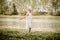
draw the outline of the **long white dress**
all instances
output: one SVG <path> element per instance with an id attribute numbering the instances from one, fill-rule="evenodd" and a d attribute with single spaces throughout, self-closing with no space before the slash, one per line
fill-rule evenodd
<path id="1" fill-rule="evenodd" d="M 27 12 L 28 16 L 26 16 L 26 28 L 31 28 L 32 26 L 32 14 L 29 12 Z"/>

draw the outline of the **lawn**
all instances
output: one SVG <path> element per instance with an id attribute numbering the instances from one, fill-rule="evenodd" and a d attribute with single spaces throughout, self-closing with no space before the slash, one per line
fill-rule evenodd
<path id="1" fill-rule="evenodd" d="M 25 29 L 11 29 L 7 28 L 3 29 L 0 28 L 0 40 L 60 40 L 60 31 L 32 31 L 31 33 L 27 33 L 29 32 Z"/>

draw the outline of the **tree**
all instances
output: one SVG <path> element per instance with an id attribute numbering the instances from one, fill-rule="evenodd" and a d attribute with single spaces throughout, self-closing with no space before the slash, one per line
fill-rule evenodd
<path id="1" fill-rule="evenodd" d="M 18 14 L 15 4 L 13 2 L 13 15 L 17 15 Z"/>
<path id="2" fill-rule="evenodd" d="M 8 8 L 6 0 L 0 0 L 0 14 L 3 14 L 4 15 Z"/>
<path id="3" fill-rule="evenodd" d="M 54 13 L 53 11 L 53 15 L 58 15 L 57 10 L 58 12 L 57 8 L 58 10 L 58 1 L 60 0 L 52 0 L 52 6 Z"/>

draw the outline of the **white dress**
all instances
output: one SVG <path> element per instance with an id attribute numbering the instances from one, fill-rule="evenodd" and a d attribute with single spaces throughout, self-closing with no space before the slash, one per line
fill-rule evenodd
<path id="1" fill-rule="evenodd" d="M 28 14 L 27 12 L 28 16 L 26 16 L 26 28 L 31 28 L 32 26 L 32 14 L 28 12 Z"/>

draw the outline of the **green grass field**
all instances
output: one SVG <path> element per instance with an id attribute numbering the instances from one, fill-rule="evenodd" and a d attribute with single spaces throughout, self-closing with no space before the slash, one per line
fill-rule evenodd
<path id="1" fill-rule="evenodd" d="M 32 31 L 31 33 L 27 33 L 29 32 L 25 29 L 10 29 L 6 28 L 4 29 L 5 28 L 1 29 L 0 27 L 0 40 L 60 40 L 60 31 Z"/>

